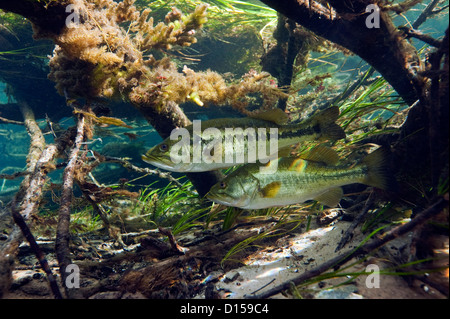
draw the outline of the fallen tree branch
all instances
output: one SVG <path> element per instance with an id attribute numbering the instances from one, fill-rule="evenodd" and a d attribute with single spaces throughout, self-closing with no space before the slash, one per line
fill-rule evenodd
<path id="1" fill-rule="evenodd" d="M 438 5 L 441 0 L 432 0 L 428 5 L 421 13 L 415 21 L 413 22 L 412 27 L 414 29 L 416 29 L 422 24 L 430 17 L 435 14 L 433 10 Z"/>
<path id="2" fill-rule="evenodd" d="M 29 242 L 30 246 L 39 262 L 42 268 L 45 272 L 50 285 L 50 287 L 56 299 L 62 299 L 62 296 L 56 281 L 56 279 L 51 270 L 45 255 L 40 248 L 30 230 L 24 218 L 16 208 L 15 198 L 11 206 L 12 215 L 15 222 L 19 227 L 26 240 Z"/>
<path id="3" fill-rule="evenodd" d="M 0 252 L 0 263 L 4 264 L 14 260 L 17 254 L 17 249 L 22 239 L 21 234 L 27 239 L 42 267 L 46 271 L 51 288 L 56 298 L 60 298 L 61 294 L 55 285 L 53 276 L 43 253 L 39 248 L 26 223 L 29 218 L 38 208 L 42 198 L 42 189 L 44 185 L 48 171 L 46 168 L 58 154 L 58 148 L 54 145 L 45 146 L 45 141 L 41 131 L 34 118 L 33 111 L 24 103 L 20 103 L 20 108 L 24 118 L 24 122 L 31 139 L 29 151 L 27 158 L 27 168 L 25 177 L 20 186 L 19 190 L 15 196 L 11 206 L 11 214 L 16 224 L 20 228 L 21 232 L 14 228 L 9 237 L 7 242 L 2 248 Z M 12 270 L 12 263 L 10 263 L 10 268 L 1 272 L 0 282 L 6 281 Z"/>
<path id="4" fill-rule="evenodd" d="M 448 207 L 448 192 L 445 197 L 437 199 L 435 203 L 420 213 L 413 219 L 407 223 L 397 227 L 382 235 L 378 238 L 366 244 L 359 246 L 350 252 L 347 252 L 340 255 L 327 261 L 317 267 L 305 272 L 304 273 L 289 281 L 283 283 L 267 291 L 257 295 L 245 296 L 246 298 L 265 299 L 286 290 L 290 288 L 292 284 L 298 285 L 307 280 L 317 276 L 332 268 L 336 269 L 358 255 L 365 255 L 382 246 L 392 240 L 404 235 L 412 230 L 416 227 L 424 224 L 427 220 L 441 212 L 446 207 Z"/>
<path id="5" fill-rule="evenodd" d="M 70 256 L 70 251 L 69 247 L 70 235 L 69 229 L 71 208 L 73 192 L 73 188 L 74 172 L 77 166 L 78 155 L 84 138 L 85 126 L 85 119 L 84 115 L 80 115 L 78 119 L 77 132 L 74 145 L 69 156 L 69 161 L 64 171 L 63 178 L 63 186 L 61 198 L 61 202 L 56 233 L 55 248 L 56 254 L 60 268 L 60 271 L 62 282 L 65 283 L 67 278 L 66 268 L 72 263 Z M 66 287 L 66 295 L 70 298 L 76 297 L 76 290 L 70 289 Z"/>
<path id="6" fill-rule="evenodd" d="M 398 29 L 403 30 L 408 37 L 412 37 L 420 40 L 430 45 L 431 46 L 438 48 L 442 45 L 442 40 L 437 40 L 430 36 L 412 28 L 403 27 Z"/>

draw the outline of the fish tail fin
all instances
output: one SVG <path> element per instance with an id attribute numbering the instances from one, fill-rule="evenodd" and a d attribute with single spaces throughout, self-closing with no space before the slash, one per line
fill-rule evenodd
<path id="1" fill-rule="evenodd" d="M 392 189 L 395 182 L 389 173 L 387 166 L 387 160 L 388 153 L 386 149 L 382 148 L 378 148 L 378 149 L 366 156 L 362 161 L 362 165 L 365 165 L 367 168 L 367 174 L 362 183 L 367 185 L 385 190 Z"/>
<path id="2" fill-rule="evenodd" d="M 319 125 L 320 129 L 321 135 L 320 139 L 324 140 L 326 139 L 333 140 L 337 140 L 347 137 L 344 131 L 339 125 L 335 123 L 339 116 L 339 106 L 333 106 L 322 111 L 313 117 L 312 122 L 313 125 Z"/>

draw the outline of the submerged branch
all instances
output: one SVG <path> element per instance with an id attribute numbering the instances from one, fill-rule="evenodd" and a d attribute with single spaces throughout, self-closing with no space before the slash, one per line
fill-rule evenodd
<path id="1" fill-rule="evenodd" d="M 336 252 L 342 249 L 347 243 L 351 238 L 353 236 L 353 232 L 366 216 L 369 211 L 374 200 L 374 194 L 372 191 L 366 201 L 362 210 L 354 220 L 352 223 L 343 235 L 335 250 L 335 252 Z"/>
<path id="2" fill-rule="evenodd" d="M 32 249 L 42 268 L 45 272 L 50 285 L 50 287 L 56 299 L 62 299 L 62 296 L 56 281 L 56 278 L 51 270 L 47 260 L 44 254 L 37 243 L 28 226 L 24 218 L 16 208 L 16 204 L 14 200 L 11 207 L 13 220 L 19 227 L 26 240 L 28 241 Z"/>
<path id="3" fill-rule="evenodd" d="M 2 117 L 0 117 L 0 122 L 1 122 L 12 124 L 23 125 L 26 123 L 19 121 L 12 120 Z"/>
<path id="4" fill-rule="evenodd" d="M 412 27 L 414 29 L 416 29 L 422 24 L 430 17 L 435 14 L 434 9 L 439 3 L 442 0 L 432 0 L 428 5 L 422 12 L 417 19 L 413 22 Z"/>
<path id="5" fill-rule="evenodd" d="M 52 290 L 56 298 L 60 298 L 61 296 L 54 277 L 50 269 L 43 253 L 37 244 L 26 222 L 37 210 L 42 199 L 42 189 L 44 185 L 48 171 L 46 168 L 58 154 L 58 148 L 54 145 L 49 145 L 45 148 L 45 141 L 41 131 L 34 118 L 33 112 L 25 103 L 21 103 L 21 109 L 25 122 L 26 127 L 31 139 L 29 151 L 27 158 L 27 173 L 18 190 L 11 205 L 11 214 L 16 224 L 20 229 L 24 237 L 27 239 L 42 267 L 46 273 Z M 3 264 L 17 255 L 17 249 L 21 240 L 20 233 L 15 228 L 8 238 L 8 242 L 0 254 L 0 260 Z M 8 273 L 1 275 L 8 276 Z M 1 282 L 5 278 L 0 278 Z M 7 270 L 7 272 L 11 271 L 12 269 Z"/>
<path id="6" fill-rule="evenodd" d="M 105 160 L 111 162 L 115 162 L 119 163 L 125 168 L 130 169 L 136 172 L 148 175 L 155 175 L 159 177 L 160 178 L 166 179 L 175 184 L 177 187 L 182 188 L 184 184 L 182 184 L 168 172 L 163 172 L 157 169 L 143 168 L 138 167 L 126 160 L 121 158 L 105 156 Z"/>
<path id="7" fill-rule="evenodd" d="M 61 205 L 59 211 L 59 215 L 56 236 L 55 246 L 56 254 L 60 268 L 60 271 L 62 282 L 66 282 L 67 276 L 66 269 L 71 263 L 69 244 L 70 236 L 69 228 L 70 224 L 70 217 L 72 200 L 74 173 L 77 166 L 78 156 L 85 132 L 85 115 L 80 115 L 78 120 L 77 131 L 74 145 L 69 156 L 69 161 L 64 171 L 63 178 L 63 188 L 61 198 Z M 66 289 L 66 293 L 69 298 L 76 296 L 73 289 Z"/>
<path id="8" fill-rule="evenodd" d="M 19 177 L 25 176 L 31 174 L 30 172 L 24 171 L 19 171 L 12 174 L 0 174 L 0 179 L 4 179 L 13 180 Z"/>
<path id="9" fill-rule="evenodd" d="M 24 120 L 24 124 L 27 131 L 30 137 L 30 143 L 29 150 L 26 161 L 27 161 L 27 172 L 34 172 L 39 158 L 41 155 L 45 147 L 45 140 L 41 130 L 35 120 L 35 117 L 32 109 L 28 106 L 26 102 L 23 101 L 18 104 Z M 29 178 L 25 178 L 21 186 L 21 190 L 27 189 L 29 185 Z"/>
<path id="10" fill-rule="evenodd" d="M 403 28 L 399 28 L 404 31 L 405 31 L 405 33 L 408 37 L 412 37 L 420 40 L 434 47 L 438 48 L 442 45 L 442 40 L 438 40 L 428 35 L 414 29 L 405 27 Z"/>
<path id="11" fill-rule="evenodd" d="M 387 12 L 380 11 L 380 28 L 367 28 L 366 23 L 369 14 L 365 11 L 367 2 L 354 3 L 352 7 L 341 1 L 327 1 L 331 5 L 328 9 L 317 1 L 297 0 L 278 1 L 274 0 L 261 0 L 266 4 L 296 22 L 320 36 L 335 43 L 340 45 L 358 55 L 377 70 L 394 88 L 408 104 L 414 103 L 418 98 L 421 86 L 420 82 L 414 82 L 421 63 L 416 50 L 408 41 L 403 38 Z"/>

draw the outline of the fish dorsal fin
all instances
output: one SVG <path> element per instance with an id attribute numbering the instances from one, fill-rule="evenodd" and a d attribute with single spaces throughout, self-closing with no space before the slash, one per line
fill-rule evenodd
<path id="1" fill-rule="evenodd" d="M 280 189 L 281 185 L 281 182 L 277 181 L 276 181 L 266 185 L 265 187 L 261 189 L 261 193 L 264 198 L 271 198 L 275 197 L 278 193 Z"/>
<path id="2" fill-rule="evenodd" d="M 343 191 L 341 187 L 336 187 L 328 190 L 315 198 L 314 199 L 326 206 L 333 207 L 337 206 L 337 205 L 340 201 L 343 195 Z"/>
<path id="3" fill-rule="evenodd" d="M 282 125 L 287 123 L 289 116 L 282 110 L 278 108 L 274 108 L 269 110 L 253 114 L 250 115 L 251 118 L 259 119 L 272 122 L 278 125 Z"/>
<path id="4" fill-rule="evenodd" d="M 338 154 L 334 150 L 329 147 L 319 145 L 299 157 L 303 158 L 302 159 L 315 162 L 319 162 L 323 163 L 327 165 L 336 165 L 339 160 L 339 158 Z"/>

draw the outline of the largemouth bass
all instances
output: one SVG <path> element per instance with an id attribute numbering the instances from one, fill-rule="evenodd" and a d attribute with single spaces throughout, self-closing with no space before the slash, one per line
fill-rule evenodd
<path id="1" fill-rule="evenodd" d="M 368 155 L 358 164 L 354 166 L 334 166 L 339 159 L 335 151 L 329 148 L 319 146 L 308 154 L 298 157 L 285 157 L 271 161 L 266 165 L 273 165 L 276 160 L 278 168 L 275 174 L 262 173 L 258 164 L 247 164 L 240 167 L 225 178 L 220 182 L 213 186 L 207 195 L 208 199 L 220 204 L 248 209 L 258 209 L 279 206 L 285 206 L 304 202 L 308 200 L 316 200 L 327 206 L 334 207 L 338 204 L 343 194 L 341 186 L 355 183 L 359 183 L 384 189 L 387 183 L 384 168 L 384 150 L 380 148 Z"/>
<path id="2" fill-rule="evenodd" d="M 346 137 L 343 129 L 335 123 L 339 115 L 339 108 L 336 106 L 317 113 L 311 117 L 297 124 L 282 125 L 287 121 L 287 116 L 280 108 L 261 113 L 254 117 L 240 118 L 231 118 L 215 119 L 201 122 L 201 128 L 195 123 L 172 134 L 176 137 L 169 137 L 149 150 L 141 157 L 144 161 L 162 169 L 177 172 L 201 172 L 225 168 L 244 163 L 254 163 L 258 160 L 262 163 L 267 163 L 274 153 L 300 142 L 322 140 L 336 140 Z M 275 140 L 276 144 L 272 144 Z"/>

